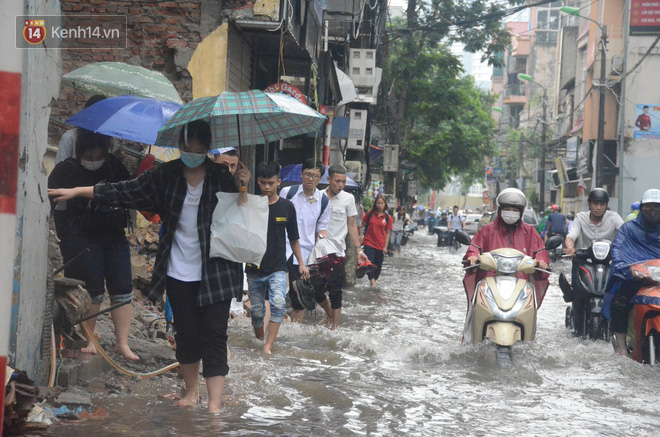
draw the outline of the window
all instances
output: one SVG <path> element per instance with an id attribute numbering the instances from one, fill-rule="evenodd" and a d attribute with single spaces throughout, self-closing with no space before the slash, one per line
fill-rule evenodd
<path id="1" fill-rule="evenodd" d="M 366 75 L 369 76 L 373 76 L 373 68 L 366 68 Z"/>
<path id="2" fill-rule="evenodd" d="M 353 58 L 356 59 L 360 59 L 361 55 L 359 50 L 354 50 L 353 53 Z"/>
<path id="3" fill-rule="evenodd" d="M 369 59 L 370 60 L 374 58 L 374 52 L 372 51 L 367 51 L 366 54 L 366 59 Z"/>
<path id="4" fill-rule="evenodd" d="M 561 21 L 560 13 L 558 9 L 553 9 L 549 8 L 539 8 L 537 14 L 536 31 L 535 31 L 537 43 L 549 43 L 556 44 Z M 549 5 L 551 6 L 555 3 L 561 3 L 559 2 L 554 2 Z"/>

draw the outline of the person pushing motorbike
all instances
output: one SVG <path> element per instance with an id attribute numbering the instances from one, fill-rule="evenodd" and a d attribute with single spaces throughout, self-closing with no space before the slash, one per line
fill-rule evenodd
<path id="1" fill-rule="evenodd" d="M 549 258 L 542 239 L 533 226 L 522 221 L 522 215 L 528 204 L 527 200 L 523 192 L 515 188 L 506 188 L 497 197 L 498 210 L 496 218 L 493 222 L 486 225 L 480 230 L 474 236 L 464 258 L 469 261 L 470 265 L 476 265 L 479 253 L 479 249 L 471 244 L 480 247 L 483 252 L 489 252 L 496 249 L 506 247 L 518 250 L 529 256 L 534 256 L 535 252 L 539 268 L 544 270 L 548 268 Z M 538 272 L 533 275 L 536 283 L 536 295 L 539 308 L 548 285 L 547 273 Z"/>
<path id="2" fill-rule="evenodd" d="M 568 226 L 568 221 L 567 217 L 560 213 L 558 205 L 551 205 L 551 212 L 548 216 L 546 224 L 544 231 L 544 235 L 546 240 L 554 235 L 560 235 L 563 240 L 566 235 Z"/>
<path id="3" fill-rule="evenodd" d="M 588 249 L 594 240 L 604 239 L 612 242 L 624 221 L 616 212 L 608 210 L 609 194 L 604 188 L 595 188 L 588 196 L 589 211 L 581 212 L 576 215 L 564 243 L 565 253 L 570 256 L 574 256 L 576 249 Z M 585 296 L 576 293 L 574 296 L 564 296 L 566 302 L 572 302 L 574 318 L 574 325 L 577 329 L 577 334 L 581 335 L 582 320 L 581 319 L 585 303 Z M 572 265 L 572 276 L 571 281 L 573 290 L 579 289 L 578 278 L 578 271 L 583 260 L 574 258 Z"/>
<path id="4" fill-rule="evenodd" d="M 628 327 L 629 303 L 639 289 L 642 283 L 633 279 L 632 272 L 630 266 L 637 263 L 654 259 L 660 259 L 660 189 L 649 189 L 643 194 L 640 207 L 640 214 L 635 220 L 624 223 L 616 236 L 612 245 L 612 264 L 611 273 L 603 305 L 603 315 L 611 321 L 612 330 L 616 340 L 618 353 L 623 356 L 628 356 L 626 341 L 626 334 Z"/>

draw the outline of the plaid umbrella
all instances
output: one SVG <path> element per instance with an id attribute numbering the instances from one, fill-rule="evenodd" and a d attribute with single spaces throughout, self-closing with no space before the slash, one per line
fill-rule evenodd
<path id="1" fill-rule="evenodd" d="M 183 103 L 174 85 L 161 73 L 121 62 L 96 62 L 72 71 L 62 77 L 63 82 L 90 94 L 99 94 L 108 97 L 118 96 L 127 94 L 178 103 Z"/>
<path id="2" fill-rule="evenodd" d="M 277 93 L 267 93 L 257 90 L 237 93 L 224 92 L 218 96 L 200 98 L 183 106 L 167 123 L 160 131 L 156 140 L 156 145 L 168 147 L 178 147 L 180 132 L 185 124 L 200 119 L 208 121 L 211 127 L 214 147 L 220 147 L 262 144 L 312 132 L 318 131 L 325 121 L 325 117 L 307 106 L 286 95 Z"/>

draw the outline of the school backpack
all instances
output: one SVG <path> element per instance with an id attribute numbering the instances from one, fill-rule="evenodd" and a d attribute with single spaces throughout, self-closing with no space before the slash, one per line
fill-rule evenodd
<path id="1" fill-rule="evenodd" d="M 286 200 L 291 200 L 295 195 L 298 191 L 300 187 L 300 185 L 293 185 L 295 186 L 291 186 L 286 196 Z M 321 204 L 321 211 L 319 217 L 320 218 L 323 214 L 329 203 L 329 198 L 324 194 L 322 195 Z"/>

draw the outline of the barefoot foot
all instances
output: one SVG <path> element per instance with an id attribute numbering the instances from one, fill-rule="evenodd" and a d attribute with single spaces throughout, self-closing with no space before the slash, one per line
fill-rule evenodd
<path id="1" fill-rule="evenodd" d="M 131 349 L 126 345 L 115 345 L 114 350 L 114 352 L 121 355 L 126 359 L 132 361 L 136 361 L 140 359 L 137 355 L 133 353 Z"/>
<path id="2" fill-rule="evenodd" d="M 184 397 L 177 401 L 176 405 L 180 407 L 194 407 L 198 405 L 199 401 L 199 396 L 197 392 L 190 392 L 192 393 L 187 393 Z"/>
<path id="3" fill-rule="evenodd" d="M 81 353 L 91 354 L 93 355 L 97 354 L 97 351 L 95 346 L 90 342 L 88 346 L 83 348 L 81 348 Z"/>

